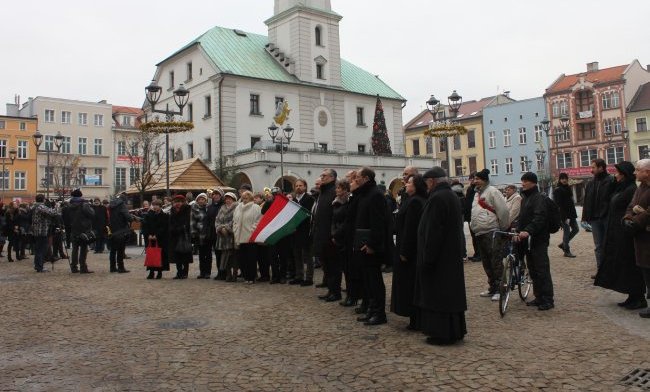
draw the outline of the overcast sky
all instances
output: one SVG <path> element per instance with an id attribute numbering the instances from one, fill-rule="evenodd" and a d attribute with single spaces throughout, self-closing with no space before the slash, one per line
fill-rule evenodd
<path id="1" fill-rule="evenodd" d="M 403 116 L 405 123 L 418 113 L 431 93 L 442 99 L 456 89 L 466 101 L 509 90 L 515 100 L 539 96 L 562 73 L 584 72 L 587 62 L 599 61 L 601 68 L 627 64 L 637 58 L 644 66 L 650 62 L 650 50 L 647 18 L 650 13 L 650 0 L 606 0 L 491 0 L 440 1 L 412 0 L 332 0 L 333 10 L 341 14 L 341 56 L 380 77 L 408 100 Z M 20 94 L 23 103 L 30 96 L 45 96 L 94 101 L 105 99 L 111 104 L 141 107 L 144 97 L 144 89 L 155 72 L 155 64 L 215 25 L 267 35 L 263 21 L 273 14 L 273 0 L 161 0 L 149 1 L 117 0 L 98 2 L 84 0 L 32 1 L 2 2 L 3 21 L 0 25 L 1 49 L 0 96 L 5 102 L 13 102 L 15 94 Z"/>

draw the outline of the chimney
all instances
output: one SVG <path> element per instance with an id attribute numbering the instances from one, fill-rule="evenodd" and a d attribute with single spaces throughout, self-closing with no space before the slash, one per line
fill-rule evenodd
<path id="1" fill-rule="evenodd" d="M 7 116 L 18 117 L 19 115 L 19 109 L 18 105 L 10 103 L 7 103 L 6 106 L 6 114 Z"/>
<path id="2" fill-rule="evenodd" d="M 592 63 L 587 63 L 587 72 L 594 72 L 599 70 L 599 63 L 597 62 L 590 62 Z"/>

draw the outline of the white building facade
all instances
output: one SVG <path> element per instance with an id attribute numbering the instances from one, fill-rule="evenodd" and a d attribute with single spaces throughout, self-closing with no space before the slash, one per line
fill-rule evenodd
<path id="1" fill-rule="evenodd" d="M 284 179 L 291 183 L 297 178 L 315 178 L 323 168 L 331 167 L 342 172 L 365 164 L 378 170 L 378 180 L 384 180 L 387 185 L 400 177 L 403 167 L 410 164 L 423 168 L 431 167 L 435 163 L 430 160 L 403 157 L 404 139 L 402 128 L 402 110 L 406 100 L 376 76 L 340 58 L 339 23 L 342 17 L 331 10 L 330 0 L 275 0 L 275 14 L 266 21 L 269 31 L 268 37 L 220 27 L 213 28 L 158 64 L 154 79 L 162 88 L 162 98 L 155 108 L 177 110 L 172 93 L 182 82 L 191 93 L 182 118 L 193 122 L 195 127 L 190 133 L 172 135 L 170 144 L 175 160 L 200 157 L 221 175 L 228 172 L 235 177 L 234 186 L 239 182 L 250 182 L 256 190 L 281 183 L 279 148 L 271 142 L 267 129 L 273 123 L 278 103 L 287 101 L 291 110 L 288 121 L 281 128 L 289 124 L 295 129 L 288 151 L 284 155 Z M 393 157 L 378 157 L 371 155 L 372 128 L 377 97 L 381 99 Z M 157 118 L 145 105 L 149 118 Z"/>
<path id="2" fill-rule="evenodd" d="M 112 147 L 113 139 L 111 131 L 111 105 L 103 101 L 97 103 L 39 96 L 35 98 L 31 98 L 19 108 L 7 108 L 21 117 L 36 117 L 38 121 L 38 130 L 44 137 L 39 151 L 37 164 L 39 193 L 46 193 L 47 188 L 45 183 L 47 160 L 46 148 L 51 150 L 50 157 L 51 168 L 49 186 L 50 197 L 69 196 L 70 190 L 79 187 L 86 198 L 98 197 L 106 198 L 113 193 Z M 57 152 L 54 139 L 59 131 L 64 138 L 61 149 Z M 59 187 L 59 195 L 54 189 Z"/>

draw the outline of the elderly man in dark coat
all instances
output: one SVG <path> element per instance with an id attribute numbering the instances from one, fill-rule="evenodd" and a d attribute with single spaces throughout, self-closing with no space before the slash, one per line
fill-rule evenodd
<path id="1" fill-rule="evenodd" d="M 636 163 L 635 172 L 636 178 L 641 183 L 634 195 L 632 200 L 627 209 L 624 219 L 626 228 L 633 233 L 636 261 L 637 266 L 641 268 L 646 286 L 646 293 L 650 295 L 650 159 L 642 159 Z M 639 313 L 640 317 L 645 318 L 650 318 L 650 308 L 646 308 Z"/>
<path id="2" fill-rule="evenodd" d="M 333 207 L 332 203 L 335 198 L 335 185 L 337 177 L 336 171 L 332 169 L 325 169 L 320 176 L 321 183 L 319 188 L 320 192 L 316 203 L 314 209 L 312 225 L 312 243 L 314 255 L 319 258 L 323 271 L 323 281 L 316 287 L 328 287 L 327 283 L 329 278 L 328 273 L 332 263 L 332 259 L 336 257 L 336 249 L 331 236 L 331 227 L 333 212 Z M 328 291 L 326 294 L 319 296 L 319 298 L 325 300 L 336 294 Z"/>
<path id="3" fill-rule="evenodd" d="M 435 166 L 424 174 L 429 194 L 418 228 L 415 303 L 418 309 L 419 327 L 427 337 L 427 343 L 437 345 L 452 344 L 463 339 L 467 332 L 464 313 L 467 309 L 463 261 L 463 221 L 460 204 L 456 195 L 452 190 L 444 169 Z"/>

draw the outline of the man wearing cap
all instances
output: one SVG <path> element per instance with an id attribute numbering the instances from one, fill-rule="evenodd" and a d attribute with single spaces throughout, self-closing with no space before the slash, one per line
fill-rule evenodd
<path id="1" fill-rule="evenodd" d="M 434 167 L 426 172 L 423 176 L 429 192 L 428 200 L 425 204 L 417 231 L 417 255 L 414 303 L 417 308 L 418 327 L 427 337 L 426 343 L 436 345 L 448 345 L 463 339 L 467 332 L 464 313 L 467 309 L 467 305 L 464 278 L 463 251 L 464 224 L 458 197 L 452 190 L 445 172 L 441 167 Z"/>
<path id="2" fill-rule="evenodd" d="M 537 306 L 539 310 L 548 310 L 554 308 L 554 296 L 548 251 L 550 235 L 548 228 L 547 214 L 545 196 L 539 192 L 537 185 L 538 180 L 535 173 L 527 172 L 522 175 L 522 203 L 518 227 L 519 235 L 515 239 L 521 243 L 519 249 L 525 253 L 527 265 L 533 284 L 533 292 L 536 298 L 526 304 L 529 306 Z"/>
<path id="3" fill-rule="evenodd" d="M 560 173 L 558 182 L 553 194 L 553 199 L 558 206 L 560 211 L 561 221 L 561 225 L 563 232 L 563 240 L 559 247 L 564 251 L 564 257 L 575 258 L 576 256 L 571 253 L 569 242 L 579 233 L 579 227 L 577 221 L 577 215 L 572 192 L 569 186 L 569 178 L 567 173 Z"/>
<path id="4" fill-rule="evenodd" d="M 497 189 L 489 184 L 490 171 L 486 168 L 477 173 L 474 180 L 476 192 L 472 204 L 470 228 L 475 233 L 480 251 L 483 266 L 488 279 L 489 289 L 479 294 L 483 297 L 491 297 L 493 301 L 499 301 L 499 284 L 503 270 L 502 255 L 503 237 L 497 236 L 493 239 L 493 232 L 499 230 L 508 230 L 510 215 L 503 196 Z"/>
<path id="5" fill-rule="evenodd" d="M 219 269 L 221 255 L 221 251 L 217 249 L 216 245 L 217 237 L 215 221 L 219 211 L 223 204 L 224 192 L 219 188 L 214 188 L 210 194 L 211 202 L 207 208 L 209 236 L 210 248 L 215 250 L 214 251 L 218 273 L 214 280 L 225 280 L 226 271 Z"/>
<path id="6" fill-rule="evenodd" d="M 196 198 L 195 202 L 191 207 L 190 225 L 193 242 L 198 246 L 199 254 L 199 274 L 196 279 L 208 279 L 211 277 L 212 261 L 212 256 L 210 237 L 210 230 L 207 207 L 207 193 L 200 193 Z"/>

